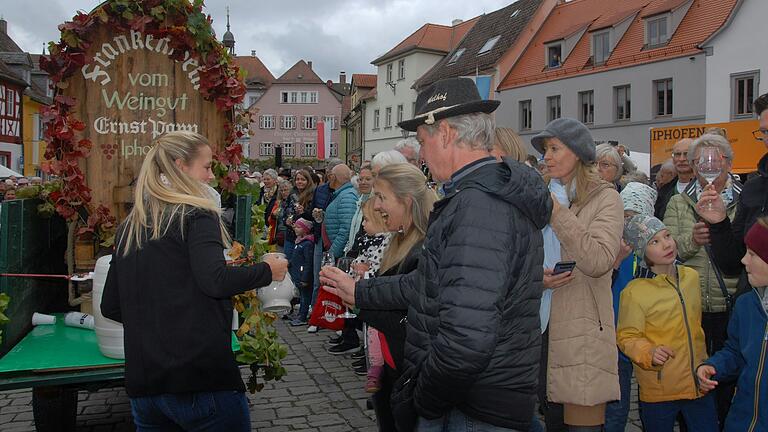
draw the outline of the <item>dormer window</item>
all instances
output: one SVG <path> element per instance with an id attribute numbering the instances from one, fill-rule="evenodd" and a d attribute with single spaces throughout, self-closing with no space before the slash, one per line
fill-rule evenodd
<path id="1" fill-rule="evenodd" d="M 646 24 L 646 46 L 650 48 L 661 46 L 667 43 L 669 39 L 669 31 L 668 18 L 667 14 L 662 16 L 647 19 Z"/>
<path id="2" fill-rule="evenodd" d="M 557 42 L 547 46 L 547 68 L 558 68 L 562 66 L 562 42 Z"/>
<path id="3" fill-rule="evenodd" d="M 604 31 L 594 34 L 592 40 L 593 54 L 594 64 L 598 65 L 605 63 L 608 59 L 610 55 L 611 48 L 610 43 L 610 31 Z"/>
<path id="4" fill-rule="evenodd" d="M 465 48 L 460 48 L 462 49 L 457 50 L 454 54 L 450 59 L 448 63 L 448 64 L 452 64 L 456 63 L 465 51 Z"/>
<path id="5" fill-rule="evenodd" d="M 478 54 L 479 56 L 488 52 L 493 48 L 500 38 L 500 34 L 496 36 L 491 38 L 486 41 L 486 42 L 479 51 Z"/>

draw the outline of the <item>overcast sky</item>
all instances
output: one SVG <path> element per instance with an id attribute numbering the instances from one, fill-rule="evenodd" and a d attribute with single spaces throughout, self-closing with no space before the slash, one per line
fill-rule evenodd
<path id="1" fill-rule="evenodd" d="M 315 70 L 323 80 L 338 80 L 339 71 L 346 71 L 348 76 L 354 73 L 371 73 L 375 71 L 370 61 L 387 51 L 427 22 L 449 25 L 456 18 L 466 20 L 483 13 L 494 11 L 517 0 L 327 0 L 323 1 L 309 0 L 206 0 L 206 12 L 212 16 L 214 28 L 219 39 L 227 29 L 225 7 L 229 4 L 231 28 L 236 40 L 236 54 L 249 55 L 253 49 L 273 74 L 277 77 L 300 59 L 311 60 Z M 59 39 L 58 25 L 65 20 L 70 20 L 77 10 L 89 11 L 101 2 L 97 0 L 1 0 L 0 13 L 8 22 L 9 33 L 21 48 L 32 53 L 40 53 L 47 42 Z"/>

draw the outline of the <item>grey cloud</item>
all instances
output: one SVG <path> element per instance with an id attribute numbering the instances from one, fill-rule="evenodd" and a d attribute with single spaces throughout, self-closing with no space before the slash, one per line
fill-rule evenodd
<path id="1" fill-rule="evenodd" d="M 323 80 L 337 80 L 339 71 L 354 73 L 371 73 L 376 70 L 369 62 L 394 46 L 425 23 L 450 24 L 453 18 L 467 19 L 506 6 L 511 0 L 478 0 L 470 2 L 463 0 L 327 0 L 323 1 L 305 0 L 256 1 L 252 0 L 207 0 L 205 11 L 213 17 L 215 31 L 220 38 L 226 30 L 225 6 L 231 7 L 231 30 L 235 36 L 237 55 L 249 55 L 253 49 L 274 75 L 278 76 L 301 59 L 312 60 L 314 69 Z M 39 54 L 44 43 L 59 39 L 58 24 L 70 19 L 78 9 L 89 11 L 102 2 L 95 0 L 43 0 L 23 1 L 3 0 L 0 12 L 9 23 L 9 33 L 24 50 Z M 31 4 L 37 10 L 30 11 Z"/>

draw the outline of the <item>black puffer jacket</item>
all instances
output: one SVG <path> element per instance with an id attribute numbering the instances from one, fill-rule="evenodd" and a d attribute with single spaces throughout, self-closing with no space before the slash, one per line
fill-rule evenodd
<path id="1" fill-rule="evenodd" d="M 746 251 L 743 239 L 758 217 L 768 213 L 768 153 L 761 158 L 758 164 L 758 174 L 746 182 L 742 189 L 735 217 L 732 223 L 728 218 L 721 222 L 710 226 L 711 243 L 715 262 L 722 272 L 728 275 L 741 275 L 739 283 L 739 293 L 750 290 L 745 273 L 742 273 L 743 267 L 741 260 Z"/>
<path id="2" fill-rule="evenodd" d="M 466 167 L 454 175 L 455 183 L 446 188 L 446 197 L 435 205 L 416 271 L 407 275 L 377 278 L 359 282 L 356 291 L 356 302 L 359 307 L 370 309 L 391 309 L 408 308 L 405 356 L 401 379 L 395 386 L 392 403 L 399 430 L 408 430 L 402 419 L 414 410 L 427 419 L 438 418 L 456 407 L 472 418 L 502 427 L 527 430 L 533 415 L 540 351 L 539 309 L 543 274 L 543 243 L 541 230 L 548 222 L 553 204 L 545 184 L 535 171 L 515 161 L 493 163 L 483 160 Z"/>

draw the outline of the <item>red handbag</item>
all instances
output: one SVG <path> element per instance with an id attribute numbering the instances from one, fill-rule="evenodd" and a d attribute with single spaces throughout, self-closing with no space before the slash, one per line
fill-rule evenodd
<path id="1" fill-rule="evenodd" d="M 340 297 L 327 291 L 321 287 L 319 290 L 317 300 L 313 307 L 309 322 L 310 325 L 331 330 L 342 330 L 344 326 L 344 318 L 336 317 L 344 312 L 344 307 Z"/>

